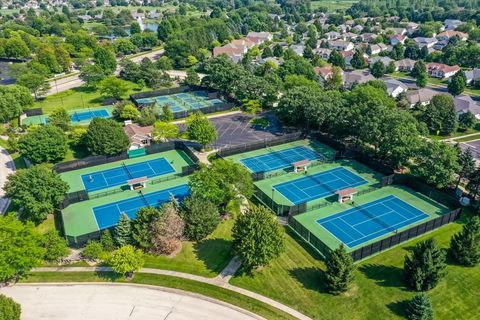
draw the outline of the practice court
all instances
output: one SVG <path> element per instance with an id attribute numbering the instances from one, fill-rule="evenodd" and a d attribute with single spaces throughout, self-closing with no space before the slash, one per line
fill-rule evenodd
<path id="1" fill-rule="evenodd" d="M 300 146 L 272 152 L 262 155 L 246 158 L 240 160 L 243 165 L 247 167 L 250 171 L 255 173 L 260 172 L 265 172 L 292 167 L 292 163 L 304 160 L 310 160 L 310 161 L 323 158 L 322 156 L 313 150 L 304 146 Z"/>
<path id="2" fill-rule="evenodd" d="M 429 217 L 428 215 L 411 205 L 392 195 L 367 203 L 316 221 L 339 240 L 350 248 L 354 247 L 391 232 L 395 232 L 399 229 L 422 220 Z"/>
<path id="3" fill-rule="evenodd" d="M 190 190 L 187 184 L 182 185 L 162 190 L 147 194 L 141 194 L 138 196 L 123 200 L 92 208 L 99 230 L 101 230 L 115 226 L 118 222 L 122 213 L 127 214 L 130 219 L 134 219 L 138 211 L 142 208 L 150 206 L 159 208 L 164 203 L 168 202 L 173 197 L 179 201 L 181 201 L 190 194 Z"/>
<path id="4" fill-rule="evenodd" d="M 110 116 L 107 110 L 103 109 L 100 109 L 96 110 L 91 110 L 79 112 L 75 112 L 70 115 L 73 123 L 77 122 L 88 121 L 92 120 L 94 118 L 109 118 Z"/>
<path id="5" fill-rule="evenodd" d="M 339 167 L 310 175 L 306 175 L 305 177 L 272 186 L 274 189 L 278 191 L 290 201 L 295 204 L 299 204 L 332 195 L 337 191 L 342 189 L 359 186 L 368 183 L 368 181 L 354 173 L 343 167 Z"/>
<path id="6" fill-rule="evenodd" d="M 122 185 L 126 185 L 128 180 L 145 176 L 149 178 L 175 172 L 174 168 L 170 164 L 165 158 L 159 158 L 138 163 L 126 165 L 124 163 L 122 166 L 111 169 L 85 174 L 81 176 L 84 185 L 87 192 L 91 192 L 96 191 L 114 186 Z"/>

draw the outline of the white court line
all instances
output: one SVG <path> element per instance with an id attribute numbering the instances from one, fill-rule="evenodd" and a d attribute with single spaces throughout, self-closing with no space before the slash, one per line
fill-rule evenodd
<path id="1" fill-rule="evenodd" d="M 332 222 L 333 225 L 349 238 L 353 241 L 357 240 L 355 239 L 348 234 L 344 229 L 340 227 L 334 222 Z M 339 241 L 342 243 L 344 243 L 344 242 L 337 238 L 331 231 L 326 228 L 321 224 L 319 225 L 321 226 L 325 229 Z"/>
<path id="2" fill-rule="evenodd" d="M 351 225 L 346 221 L 342 219 L 344 218 L 340 217 L 338 218 L 348 226 L 352 228 L 352 229 L 360 234 L 360 235 L 365 236 L 363 233 L 355 228 L 353 228 L 355 227 Z"/>

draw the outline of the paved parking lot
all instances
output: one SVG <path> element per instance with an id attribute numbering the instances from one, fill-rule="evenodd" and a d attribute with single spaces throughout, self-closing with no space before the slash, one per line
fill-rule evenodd
<path id="1" fill-rule="evenodd" d="M 218 134 L 218 138 L 215 144 L 215 148 L 245 144 L 272 138 L 283 134 L 283 129 L 277 118 L 271 113 L 264 114 L 263 117 L 269 120 L 269 126 L 264 129 L 258 127 L 252 126 L 251 121 L 254 116 L 240 112 L 239 114 L 228 115 L 223 117 L 218 117 L 210 119 L 217 129 Z M 183 123 L 180 126 L 181 131 L 185 130 Z"/>
<path id="2" fill-rule="evenodd" d="M 32 284 L 1 288 L 0 292 L 12 298 L 22 305 L 22 320 L 137 320 L 156 320 L 160 319 L 177 320 L 188 320 L 192 319 L 203 320 L 221 320 L 225 319 L 240 320 L 262 319 L 251 313 L 225 303 L 199 295 L 168 288 L 124 285 L 94 284 L 48 284 L 36 285 Z"/>
<path id="3" fill-rule="evenodd" d="M 462 150 L 470 149 L 470 152 L 471 150 L 473 156 L 476 160 L 480 160 L 480 140 L 476 140 L 472 141 L 459 143 Z"/>

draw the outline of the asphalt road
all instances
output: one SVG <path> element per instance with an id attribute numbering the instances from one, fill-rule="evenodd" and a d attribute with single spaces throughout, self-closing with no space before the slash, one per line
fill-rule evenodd
<path id="1" fill-rule="evenodd" d="M 0 293 L 9 296 L 22 305 L 22 320 L 160 320 L 189 320 L 193 319 L 198 320 L 242 320 L 263 319 L 251 313 L 220 301 L 199 295 L 178 290 L 160 287 L 104 284 L 49 284 L 33 285 L 18 285 L 10 287 L 1 288 Z"/>

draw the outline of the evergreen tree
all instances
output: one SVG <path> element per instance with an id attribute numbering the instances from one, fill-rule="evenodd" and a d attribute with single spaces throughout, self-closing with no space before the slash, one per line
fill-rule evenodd
<path id="1" fill-rule="evenodd" d="M 193 196 L 185 200 L 182 210 L 182 216 L 185 222 L 185 235 L 189 240 L 198 241 L 203 239 L 213 232 L 220 222 L 220 215 L 217 206 L 208 200 L 194 194 Z"/>
<path id="2" fill-rule="evenodd" d="M 328 62 L 333 65 L 339 67 L 344 70 L 346 67 L 345 60 L 341 53 L 335 50 L 333 50 L 330 55 Z"/>
<path id="3" fill-rule="evenodd" d="M 170 104 L 166 104 L 162 106 L 162 111 L 161 120 L 165 122 L 170 122 L 174 120 L 174 116 L 172 111 L 169 105 Z"/>
<path id="4" fill-rule="evenodd" d="M 351 255 L 346 252 L 345 248 L 342 243 L 339 247 L 328 255 L 325 263 L 327 268 L 325 275 L 325 284 L 330 293 L 337 294 L 347 291 L 354 280 L 355 275 L 354 274 L 355 269 Z"/>
<path id="5" fill-rule="evenodd" d="M 466 86 L 466 77 L 463 71 L 459 71 L 453 76 L 448 84 L 448 92 L 455 96 L 460 95 L 464 90 Z"/>
<path id="6" fill-rule="evenodd" d="M 112 233 L 107 228 L 102 234 L 100 240 L 101 245 L 104 251 L 109 252 L 113 251 L 115 249 L 115 245 L 114 240 L 112 236 Z"/>
<path id="7" fill-rule="evenodd" d="M 451 240 L 450 251 L 455 260 L 459 263 L 463 265 L 471 267 L 477 265 L 480 261 L 480 216 L 474 216 L 465 224 L 460 232 L 453 236 Z"/>
<path id="8" fill-rule="evenodd" d="M 467 191 L 469 191 L 469 193 L 473 198 L 475 200 L 480 190 L 480 169 L 477 169 L 470 175 L 468 183 L 466 187 Z"/>
<path id="9" fill-rule="evenodd" d="M 475 125 L 476 119 L 474 115 L 469 111 L 467 112 L 465 112 L 459 115 L 458 121 L 459 129 L 465 131 L 470 128 L 471 128 Z"/>
<path id="10" fill-rule="evenodd" d="M 433 320 L 433 311 L 431 302 L 428 296 L 424 293 L 419 293 L 412 298 L 407 304 L 406 310 L 407 318 L 410 320 Z"/>
<path id="11" fill-rule="evenodd" d="M 385 67 L 384 63 L 382 61 L 378 61 L 374 63 L 371 69 L 371 72 L 374 77 L 378 79 L 384 76 L 386 68 Z"/>
<path id="12" fill-rule="evenodd" d="M 470 150 L 471 149 L 467 149 L 465 150 L 460 150 L 458 159 L 460 166 L 461 170 L 458 174 L 458 179 L 456 185 L 457 189 L 462 179 L 470 177 L 474 172 L 476 167 L 476 163 Z"/>
<path id="13" fill-rule="evenodd" d="M 367 65 L 364 58 L 362 53 L 360 51 L 356 50 L 350 62 L 352 67 L 356 69 L 362 69 L 366 68 Z"/>
<path id="14" fill-rule="evenodd" d="M 117 225 L 114 230 L 114 240 L 117 246 L 121 247 L 130 243 L 131 241 L 131 237 L 132 233 L 131 228 L 131 222 L 129 217 L 124 213 L 122 213 L 119 220 Z"/>
<path id="15" fill-rule="evenodd" d="M 440 248 L 434 239 L 429 239 L 425 241 L 417 244 L 412 251 L 411 255 L 406 254 L 404 264 L 404 271 L 406 280 L 409 286 L 418 291 L 422 291 L 429 290 L 435 287 L 443 276 L 444 278 L 446 265 L 445 263 L 446 255 L 443 249 Z"/>
<path id="16" fill-rule="evenodd" d="M 153 207 L 146 207 L 139 210 L 135 219 L 131 221 L 132 237 L 133 241 L 136 246 L 142 249 L 148 250 L 151 246 L 151 224 L 160 217 L 160 211 Z"/>

